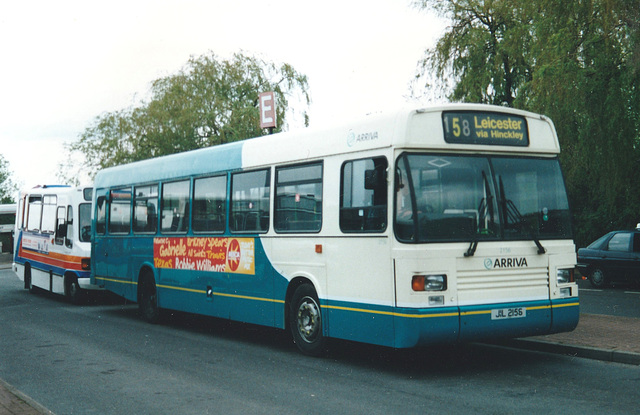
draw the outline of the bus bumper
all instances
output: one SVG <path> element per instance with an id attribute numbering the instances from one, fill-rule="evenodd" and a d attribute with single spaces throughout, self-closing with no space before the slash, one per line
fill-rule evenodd
<path id="1" fill-rule="evenodd" d="M 395 336 L 394 347 L 405 348 L 450 343 L 465 343 L 490 339 L 524 337 L 571 331 L 577 326 L 579 318 L 579 303 L 577 298 L 559 300 L 510 303 L 435 309 L 397 309 L 394 315 Z"/>

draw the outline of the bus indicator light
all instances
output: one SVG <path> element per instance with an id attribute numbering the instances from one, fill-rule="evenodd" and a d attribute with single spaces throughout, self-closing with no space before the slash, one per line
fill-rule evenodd
<path id="1" fill-rule="evenodd" d="M 413 291 L 425 291 L 425 276 L 423 275 L 414 275 L 412 279 L 412 287 Z"/>
<path id="2" fill-rule="evenodd" d="M 82 270 L 89 271 L 90 269 L 90 258 L 82 258 L 81 261 L 81 266 Z"/>

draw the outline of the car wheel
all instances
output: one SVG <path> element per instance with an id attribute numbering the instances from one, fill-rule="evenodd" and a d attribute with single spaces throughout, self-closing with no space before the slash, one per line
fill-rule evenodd
<path id="1" fill-rule="evenodd" d="M 606 282 L 605 275 L 602 269 L 598 268 L 594 268 L 591 272 L 589 276 L 589 280 L 593 288 L 602 288 L 605 286 Z"/>

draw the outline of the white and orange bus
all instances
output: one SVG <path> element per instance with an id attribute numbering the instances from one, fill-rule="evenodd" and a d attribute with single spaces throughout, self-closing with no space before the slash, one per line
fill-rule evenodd
<path id="1" fill-rule="evenodd" d="M 32 292 L 37 288 L 64 295 L 74 302 L 78 302 L 83 296 L 83 290 L 99 288 L 90 283 L 90 251 L 91 209 L 92 187 L 79 188 L 66 186 L 40 186 L 20 194 L 15 223 L 15 242 L 13 269 L 20 279 L 24 281 L 24 286 Z"/>

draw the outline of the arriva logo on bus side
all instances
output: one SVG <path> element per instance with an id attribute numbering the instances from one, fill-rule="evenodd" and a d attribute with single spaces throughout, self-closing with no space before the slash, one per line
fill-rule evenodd
<path id="1" fill-rule="evenodd" d="M 376 131 L 357 134 L 352 130 L 349 130 L 347 137 L 347 146 L 351 147 L 356 144 L 359 143 L 376 140 L 378 139 L 378 132 Z"/>
<path id="2" fill-rule="evenodd" d="M 494 259 L 490 258 L 486 258 L 484 261 L 484 265 L 487 270 L 498 268 L 517 268 L 528 267 L 527 261 L 525 257 L 519 258 L 496 258 Z"/>

